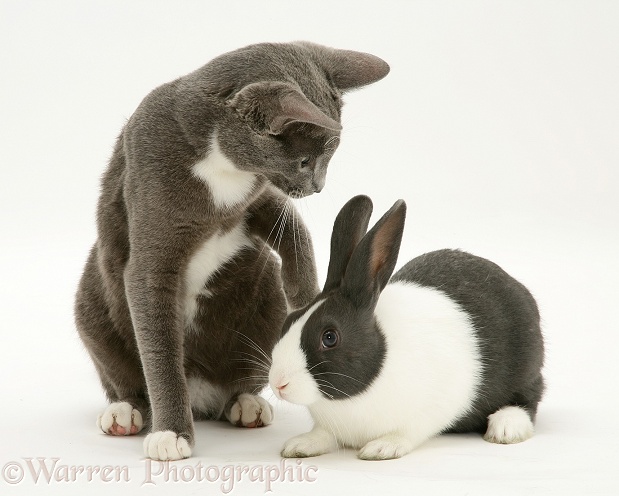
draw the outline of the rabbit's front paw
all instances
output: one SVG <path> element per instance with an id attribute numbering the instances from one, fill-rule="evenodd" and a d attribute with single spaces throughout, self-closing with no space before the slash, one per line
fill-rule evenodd
<path id="1" fill-rule="evenodd" d="M 232 405 L 226 415 L 229 421 L 234 425 L 241 427 L 246 427 L 251 428 L 269 425 L 273 419 L 273 409 L 269 402 L 261 397 L 248 394 L 240 394 L 236 400 Z"/>
<path id="2" fill-rule="evenodd" d="M 190 457 L 191 453 L 190 445 L 186 439 L 172 431 L 159 431 L 148 434 L 143 443 L 145 456 L 154 460 L 177 460 Z"/>
<path id="3" fill-rule="evenodd" d="M 139 433 L 143 427 L 143 421 L 142 416 L 139 411 L 130 404 L 126 402 L 118 402 L 116 403 L 111 403 L 106 409 L 104 413 L 98 416 L 97 421 L 97 426 L 106 434 L 118 436 L 133 435 Z"/>
<path id="4" fill-rule="evenodd" d="M 409 439 L 399 436 L 385 436 L 369 442 L 359 451 L 358 456 L 360 459 L 367 460 L 383 460 L 399 458 L 405 455 L 411 451 L 413 447 Z"/>
<path id="5" fill-rule="evenodd" d="M 285 444 L 281 452 L 281 456 L 287 458 L 300 458 L 316 456 L 330 452 L 337 446 L 333 437 L 328 433 L 321 429 L 315 429 L 310 432 L 295 437 L 288 440 Z"/>

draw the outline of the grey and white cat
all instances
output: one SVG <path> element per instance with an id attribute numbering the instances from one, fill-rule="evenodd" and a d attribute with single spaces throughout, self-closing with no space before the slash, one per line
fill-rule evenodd
<path id="1" fill-rule="evenodd" d="M 255 394 L 269 379 L 261 372 L 280 333 L 287 311 L 304 307 L 319 293 L 312 244 L 307 230 L 288 198 L 310 195 L 323 189 L 329 161 L 338 145 L 343 92 L 375 82 L 389 73 L 388 64 L 373 55 L 301 42 L 285 44 L 256 44 L 222 55 L 196 71 L 155 89 L 144 99 L 121 132 L 103 180 L 97 214 L 98 238 L 88 258 L 77 294 L 75 312 L 78 331 L 94 363 L 111 404 L 97 420 L 101 430 L 110 435 L 134 435 L 150 423 L 151 431 L 143 443 L 146 456 L 156 459 L 178 459 L 190 456 L 194 441 L 193 418 L 225 418 L 238 426 L 255 427 L 272 422 L 271 405 Z"/>

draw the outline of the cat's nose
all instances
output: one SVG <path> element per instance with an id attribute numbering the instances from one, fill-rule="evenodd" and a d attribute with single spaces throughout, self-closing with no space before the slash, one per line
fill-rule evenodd
<path id="1" fill-rule="evenodd" d="M 323 180 L 317 180 L 316 178 L 312 180 L 312 185 L 315 193 L 320 193 L 324 187 L 325 183 L 325 181 Z"/>

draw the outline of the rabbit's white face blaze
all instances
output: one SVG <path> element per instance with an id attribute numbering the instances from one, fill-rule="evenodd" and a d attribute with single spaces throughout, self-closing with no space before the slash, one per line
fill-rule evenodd
<path id="1" fill-rule="evenodd" d="M 317 384 L 308 369 L 306 356 L 300 346 L 302 330 L 310 317 L 325 300 L 321 300 L 313 305 L 295 322 L 291 325 L 288 331 L 276 345 L 272 353 L 272 362 L 269 374 L 270 387 L 278 398 L 297 404 L 309 405 L 317 401 L 322 397 Z"/>

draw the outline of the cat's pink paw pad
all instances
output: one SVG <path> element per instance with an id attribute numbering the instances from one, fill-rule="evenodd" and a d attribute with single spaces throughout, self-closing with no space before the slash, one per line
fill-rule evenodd
<path id="1" fill-rule="evenodd" d="M 109 405 L 103 414 L 99 415 L 97 419 L 97 426 L 105 433 L 109 435 L 118 436 L 134 435 L 140 432 L 143 427 L 143 420 L 140 412 L 127 402 L 118 402 Z"/>

